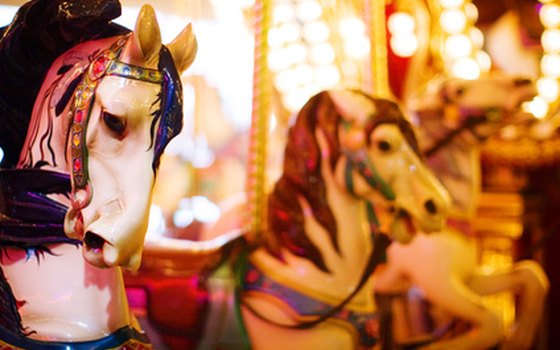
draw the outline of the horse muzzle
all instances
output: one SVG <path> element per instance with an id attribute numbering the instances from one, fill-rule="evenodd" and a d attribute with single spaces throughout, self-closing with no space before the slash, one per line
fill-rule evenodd
<path id="1" fill-rule="evenodd" d="M 140 266 L 142 249 L 138 249 L 132 252 L 126 252 L 120 247 L 103 238 L 102 236 L 91 231 L 87 231 L 83 239 L 83 255 L 85 260 L 92 265 L 99 268 L 107 268 L 119 266 L 135 270 Z"/>

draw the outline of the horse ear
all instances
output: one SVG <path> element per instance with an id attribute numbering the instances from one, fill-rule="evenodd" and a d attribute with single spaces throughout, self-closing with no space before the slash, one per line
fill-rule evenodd
<path id="1" fill-rule="evenodd" d="M 178 72 L 183 72 L 191 65 L 195 58 L 197 51 L 197 41 L 195 36 L 192 30 L 192 25 L 188 24 L 178 36 L 167 46 L 173 58 L 175 64 L 177 68 Z"/>
<path id="2" fill-rule="evenodd" d="M 154 10 L 151 6 L 146 4 L 142 6 L 136 22 L 135 29 L 132 36 L 132 41 L 129 53 L 132 63 L 144 65 L 156 64 L 162 44 L 160 30 Z"/>

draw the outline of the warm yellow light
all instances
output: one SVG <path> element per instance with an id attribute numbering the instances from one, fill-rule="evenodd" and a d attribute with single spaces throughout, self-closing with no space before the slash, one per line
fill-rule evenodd
<path id="1" fill-rule="evenodd" d="M 556 52 L 560 51 L 560 30 L 558 29 L 546 29 L 542 34 L 541 38 L 541 42 L 544 50 L 547 52 Z"/>
<path id="2" fill-rule="evenodd" d="M 283 96 L 283 103 L 290 111 L 294 112 L 298 110 L 308 101 L 310 97 L 318 92 L 321 88 L 315 85 L 308 85 L 306 86 L 299 87 L 290 91 Z"/>
<path id="3" fill-rule="evenodd" d="M 274 27 L 269 29 L 268 36 L 268 43 L 271 48 L 277 47 L 281 47 L 284 43 L 284 39 L 281 31 L 278 27 Z"/>
<path id="4" fill-rule="evenodd" d="M 388 19 L 387 25 L 389 30 L 393 35 L 397 35 L 401 33 L 410 33 L 414 32 L 415 28 L 415 22 L 412 16 L 405 12 L 394 12 Z"/>
<path id="5" fill-rule="evenodd" d="M 267 59 L 268 63 L 268 68 L 273 71 L 279 71 L 288 68 L 291 64 L 288 50 L 281 48 L 270 49 Z"/>
<path id="6" fill-rule="evenodd" d="M 446 9 L 448 9 L 457 8 L 462 6 L 464 2 L 464 0 L 440 0 L 439 2 L 442 7 Z"/>
<path id="7" fill-rule="evenodd" d="M 402 57 L 409 57 L 415 54 L 418 47 L 418 40 L 414 34 L 401 34 L 392 37 L 390 41 L 390 45 L 392 50 L 397 56 Z"/>
<path id="8" fill-rule="evenodd" d="M 351 39 L 344 42 L 344 50 L 347 55 L 352 58 L 357 59 L 363 59 L 369 54 L 370 50 L 370 41 L 367 37 L 362 35 L 363 36 L 357 36 Z"/>
<path id="9" fill-rule="evenodd" d="M 332 63 L 335 59 L 335 53 L 333 48 L 330 44 L 326 43 L 321 43 L 312 46 L 310 50 L 310 56 L 312 63 L 317 64 L 325 64 Z"/>
<path id="10" fill-rule="evenodd" d="M 273 12 L 273 20 L 274 24 L 291 22 L 294 18 L 294 11 L 292 6 L 288 4 L 284 3 L 279 3 L 274 7 Z"/>
<path id="11" fill-rule="evenodd" d="M 472 51 L 472 44 L 468 36 L 464 34 L 453 35 L 448 37 L 445 41 L 444 47 L 446 56 L 453 59 L 457 58 L 466 57 L 470 55 Z"/>
<path id="12" fill-rule="evenodd" d="M 304 45 L 302 44 L 293 44 L 291 45 L 286 47 L 285 49 L 287 57 L 286 59 L 291 63 L 297 64 L 302 62 L 306 60 L 307 54 L 307 50 L 306 50 Z"/>
<path id="13" fill-rule="evenodd" d="M 339 82 L 340 78 L 340 73 L 338 69 L 335 65 L 331 64 L 329 65 L 323 65 L 315 68 L 315 79 L 316 84 L 324 88 L 331 87 L 335 85 Z"/>
<path id="14" fill-rule="evenodd" d="M 543 5 L 539 13 L 540 20 L 545 27 L 550 28 L 556 27 L 560 25 L 560 5 L 550 3 Z"/>
<path id="15" fill-rule="evenodd" d="M 353 17 L 346 17 L 341 19 L 338 26 L 340 31 L 340 33 L 343 38 L 350 38 L 354 36 L 363 36 L 365 33 L 365 23 L 361 19 L 351 16 Z"/>
<path id="16" fill-rule="evenodd" d="M 462 11 L 458 10 L 444 10 L 440 16 L 440 23 L 444 31 L 451 34 L 455 34 L 464 31 L 467 23 L 467 19 L 465 15 Z"/>
<path id="17" fill-rule="evenodd" d="M 560 54 L 546 54 L 542 57 L 541 62 L 541 69 L 542 73 L 546 76 L 553 77 L 557 78 L 560 77 Z"/>
<path id="18" fill-rule="evenodd" d="M 314 77 L 314 72 L 311 66 L 307 64 L 301 64 L 303 65 L 298 65 L 294 70 L 294 77 L 296 78 L 297 84 L 302 85 L 312 84 Z"/>
<path id="19" fill-rule="evenodd" d="M 537 87 L 538 93 L 546 102 L 550 103 L 555 101 L 558 99 L 560 88 L 558 80 L 553 78 L 547 77 L 543 77 L 537 80 Z"/>
<path id="20" fill-rule="evenodd" d="M 482 72 L 486 73 L 490 71 L 492 63 L 491 60 L 490 56 L 485 52 L 481 50 L 478 50 L 475 55 L 475 59 L 479 66 L 481 71 Z"/>
<path id="21" fill-rule="evenodd" d="M 255 0 L 239 0 L 239 4 L 242 9 L 247 9 L 251 7 L 255 4 Z"/>
<path id="22" fill-rule="evenodd" d="M 307 22 L 321 18 L 322 12 L 322 8 L 318 1 L 311 0 L 307 1 L 300 2 L 297 6 L 296 13 L 299 20 L 303 22 Z"/>
<path id="23" fill-rule="evenodd" d="M 327 41 L 330 35 L 330 31 L 328 27 L 324 22 L 320 21 L 314 21 L 306 24 L 303 28 L 303 36 L 306 41 L 310 43 L 317 43 Z"/>
<path id="24" fill-rule="evenodd" d="M 452 70 L 452 75 L 459 78 L 471 80 L 479 78 L 480 74 L 480 68 L 475 60 L 471 58 L 462 58 L 453 63 Z"/>
<path id="25" fill-rule="evenodd" d="M 296 79 L 295 75 L 294 70 L 284 70 L 279 72 L 274 79 L 275 86 L 280 92 L 285 93 L 290 91 L 294 89 L 297 85 Z"/>
<path id="26" fill-rule="evenodd" d="M 301 93 L 300 91 L 296 90 L 291 90 L 286 93 L 282 98 L 284 106 L 289 110 L 293 112 L 294 112 L 300 109 L 304 104 L 307 101 L 308 97 L 302 94 Z"/>
<path id="27" fill-rule="evenodd" d="M 532 101 L 526 102 L 522 104 L 522 109 L 527 112 L 531 113 L 535 118 L 539 119 L 543 119 L 547 115 L 549 107 L 545 100 L 542 98 L 538 96 L 536 96 Z"/>
<path id="28" fill-rule="evenodd" d="M 471 22 L 472 23 L 476 22 L 478 18 L 478 11 L 477 6 L 470 2 L 465 5 L 465 12 L 467 17 Z"/>
<path id="29" fill-rule="evenodd" d="M 484 43 L 484 36 L 482 32 L 478 28 L 474 27 L 472 27 L 469 31 L 469 36 L 474 46 L 475 47 L 479 49 L 483 47 Z"/>
<path id="30" fill-rule="evenodd" d="M 277 27 L 279 30 L 279 34 L 278 34 L 283 42 L 295 42 L 300 40 L 301 35 L 300 30 L 298 25 L 294 23 L 287 23 Z"/>

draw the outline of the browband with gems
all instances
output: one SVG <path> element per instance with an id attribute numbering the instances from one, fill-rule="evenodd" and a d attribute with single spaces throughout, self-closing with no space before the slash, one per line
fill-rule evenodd
<path id="1" fill-rule="evenodd" d="M 87 162 L 86 134 L 87 126 L 93 105 L 96 88 L 101 79 L 106 76 L 115 76 L 157 84 L 162 84 L 163 76 L 158 70 L 131 65 L 118 60 L 124 46 L 127 41 L 128 36 L 118 40 L 108 49 L 102 52 L 90 63 L 82 80 L 76 89 L 73 110 L 73 116 L 70 139 L 72 159 L 71 167 L 72 171 L 72 206 L 77 209 L 81 209 L 88 205 L 91 198 L 91 188 L 89 182 Z"/>

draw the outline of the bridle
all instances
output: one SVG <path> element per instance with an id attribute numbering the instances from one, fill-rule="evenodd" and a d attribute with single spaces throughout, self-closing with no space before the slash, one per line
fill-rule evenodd
<path id="1" fill-rule="evenodd" d="M 262 314 L 254 308 L 249 303 L 242 303 L 254 316 L 270 324 L 284 328 L 293 329 L 308 329 L 317 325 L 336 315 L 340 311 L 354 298 L 370 278 L 378 265 L 386 261 L 386 250 L 391 242 L 388 236 L 379 231 L 379 223 L 372 203 L 366 200 L 367 217 L 370 230 L 372 234 L 373 249 L 367 261 L 361 277 L 358 283 L 352 292 L 342 301 L 314 319 L 312 320 L 298 322 L 294 324 L 286 324 L 273 321 Z M 353 169 L 356 169 L 369 185 L 378 190 L 386 200 L 395 200 L 395 194 L 386 181 L 381 178 L 367 154 L 366 145 L 364 141 L 358 148 L 352 149 L 342 149 L 342 153 L 346 155 L 348 159 L 345 169 L 345 183 L 347 190 L 354 196 L 358 197 L 354 191 L 354 186 L 352 176 Z M 243 268 L 238 268 L 236 272 L 236 299 L 242 302 L 241 292 L 242 278 L 245 272 Z M 242 254 L 238 266 L 245 266 L 246 262 L 247 256 Z M 352 127 L 350 122 L 342 119 L 341 123 L 343 127 L 347 129 Z"/>
<path id="2" fill-rule="evenodd" d="M 71 197 L 72 207 L 77 210 L 85 208 L 91 200 L 92 192 L 88 170 L 88 153 L 86 141 L 87 127 L 94 103 L 96 90 L 102 78 L 109 76 L 114 76 L 162 85 L 163 75 L 158 70 L 136 66 L 120 61 L 119 58 L 130 34 L 119 39 L 108 49 L 101 52 L 94 58 L 86 69 L 84 76 L 75 91 L 72 118 L 70 127 L 69 142 L 71 154 L 71 174 L 72 190 Z"/>
<path id="3" fill-rule="evenodd" d="M 389 185 L 379 174 L 368 156 L 365 141 L 360 146 L 354 149 L 344 148 L 341 150 L 346 156 L 348 160 L 345 167 L 344 178 L 347 191 L 354 196 L 357 197 L 354 189 L 353 172 L 355 170 L 361 175 L 368 185 L 380 192 L 385 199 L 391 201 L 395 199 L 395 194 Z M 366 207 L 368 220 L 371 232 L 378 232 L 379 224 L 373 205 L 370 201 L 366 201 Z M 343 120 L 341 126 L 347 130 L 354 127 L 349 121 Z"/>

